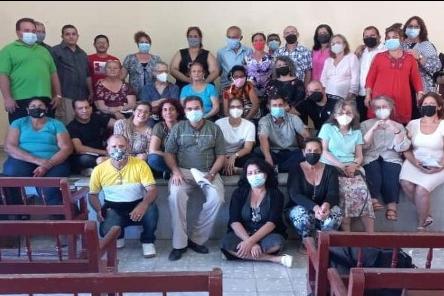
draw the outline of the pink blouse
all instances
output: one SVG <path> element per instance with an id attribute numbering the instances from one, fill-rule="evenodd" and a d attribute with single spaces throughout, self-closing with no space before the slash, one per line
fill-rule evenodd
<path id="1" fill-rule="evenodd" d="M 325 61 L 329 56 L 330 58 L 330 49 L 328 48 L 324 50 L 321 49 L 316 51 L 312 51 L 312 80 L 320 80 Z"/>

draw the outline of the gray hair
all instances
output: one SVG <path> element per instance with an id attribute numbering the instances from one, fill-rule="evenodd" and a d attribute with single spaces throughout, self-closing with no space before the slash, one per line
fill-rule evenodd
<path id="1" fill-rule="evenodd" d="M 372 108 L 374 107 L 374 103 L 378 100 L 383 100 L 390 106 L 391 110 L 394 110 L 395 104 L 392 98 L 391 98 L 387 96 L 382 95 L 374 98 L 370 101 Z"/>
<path id="2" fill-rule="evenodd" d="M 334 109 L 330 116 L 330 117 L 327 122 L 338 127 L 339 127 L 339 125 L 336 119 L 336 115 L 340 113 L 346 106 L 350 106 L 352 110 L 353 115 L 353 119 L 349 125 L 352 130 L 356 130 L 361 128 L 360 127 L 359 113 L 358 113 L 356 101 L 352 99 L 341 99 L 336 102 Z"/>

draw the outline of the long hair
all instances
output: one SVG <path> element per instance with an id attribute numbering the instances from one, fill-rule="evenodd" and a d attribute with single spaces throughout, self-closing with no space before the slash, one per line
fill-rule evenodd
<path id="1" fill-rule="evenodd" d="M 277 56 L 273 68 L 273 79 L 277 79 L 279 77 L 276 73 L 276 63 L 277 61 L 281 61 L 285 63 L 289 68 L 291 77 L 292 76 L 294 76 L 295 72 L 295 65 L 293 61 L 290 57 L 286 56 Z"/>
<path id="2" fill-rule="evenodd" d="M 404 25 L 402 29 L 402 30 L 404 33 L 405 34 L 407 28 L 412 20 L 416 20 L 420 27 L 420 32 L 418 37 L 419 37 L 420 42 L 427 41 L 428 41 L 428 33 L 427 28 L 424 21 L 421 17 L 417 16 L 411 16 Z"/>
<path id="3" fill-rule="evenodd" d="M 337 114 L 345 108 L 345 106 L 350 106 L 352 110 L 353 114 L 353 119 L 349 125 L 352 130 L 355 130 L 360 129 L 359 113 L 358 113 L 356 104 L 355 100 L 347 99 L 341 99 L 343 100 L 338 100 L 338 101 L 335 105 L 334 109 L 329 118 L 326 122 L 338 127 L 339 129 L 339 124 L 335 118 Z"/>
<path id="4" fill-rule="evenodd" d="M 179 121 L 183 119 L 185 114 L 184 111 L 184 110 L 179 100 L 175 99 L 171 99 L 169 98 L 162 102 L 159 107 L 160 112 L 159 110 L 160 115 L 162 114 L 162 110 L 165 104 L 170 104 L 174 106 L 176 110 L 177 114 L 177 121 Z"/>
<path id="5" fill-rule="evenodd" d="M 422 106 L 425 99 L 425 98 L 430 97 L 434 98 L 437 104 L 437 108 L 442 108 L 439 110 L 437 110 L 437 114 L 439 119 L 444 119 L 444 101 L 442 97 L 438 94 L 434 92 L 428 92 L 421 98 L 418 105 L 421 106 Z"/>
<path id="6" fill-rule="evenodd" d="M 325 28 L 328 32 L 331 39 L 333 36 L 333 32 L 330 26 L 326 24 L 321 24 L 316 28 L 313 39 L 314 41 L 313 50 L 317 50 L 321 49 L 321 44 L 317 39 L 317 34 L 320 29 Z"/>
<path id="7" fill-rule="evenodd" d="M 278 179 L 273 167 L 267 162 L 265 160 L 258 158 L 251 158 L 246 161 L 246 162 L 243 168 L 243 171 L 239 181 L 238 184 L 241 187 L 251 187 L 251 186 L 248 181 L 247 176 L 247 169 L 249 165 L 256 165 L 262 173 L 266 174 L 267 175 L 267 179 L 265 183 L 265 185 L 266 189 L 270 189 L 277 188 L 278 184 Z"/>

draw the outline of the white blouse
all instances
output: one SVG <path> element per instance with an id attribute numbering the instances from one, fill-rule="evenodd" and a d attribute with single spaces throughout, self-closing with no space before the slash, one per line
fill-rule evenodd
<path id="1" fill-rule="evenodd" d="M 326 93 L 344 98 L 346 98 L 349 93 L 358 94 L 359 90 L 359 70 L 360 66 L 357 58 L 354 53 L 350 53 L 345 55 L 341 61 L 336 65 L 334 65 L 334 59 L 330 57 L 325 61 L 324 67 L 321 76 L 321 81 L 322 85 L 326 88 Z"/>

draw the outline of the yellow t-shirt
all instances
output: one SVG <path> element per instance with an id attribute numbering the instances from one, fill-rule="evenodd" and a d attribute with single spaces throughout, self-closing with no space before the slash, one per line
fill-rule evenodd
<path id="1" fill-rule="evenodd" d="M 98 194 L 102 189 L 105 195 L 105 200 L 113 202 L 132 202 L 143 198 L 146 192 L 145 187 L 155 185 L 155 180 L 149 167 L 146 162 L 138 158 L 129 156 L 127 164 L 120 170 L 116 169 L 112 164 L 110 159 L 95 167 L 91 175 L 89 188 L 91 194 Z"/>

